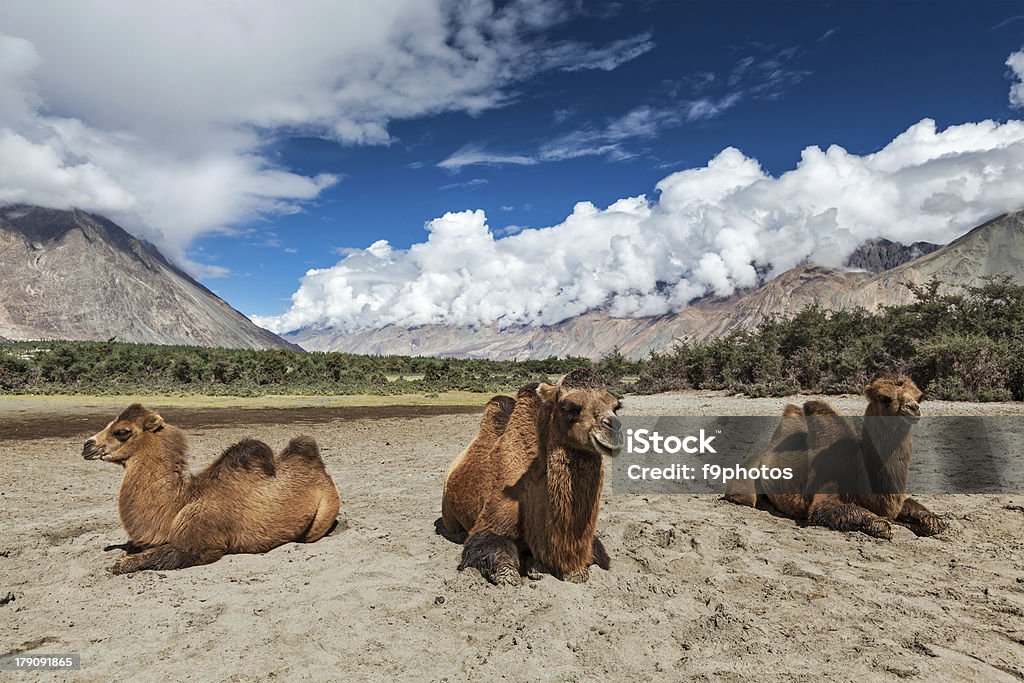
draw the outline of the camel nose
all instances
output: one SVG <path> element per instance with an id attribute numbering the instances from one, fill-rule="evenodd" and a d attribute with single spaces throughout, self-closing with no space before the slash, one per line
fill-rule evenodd
<path id="1" fill-rule="evenodd" d="M 920 407 L 918 403 L 911 401 L 906 404 L 905 407 L 906 411 L 912 415 L 916 416 L 920 416 Z"/>
<path id="2" fill-rule="evenodd" d="M 621 422 L 618 417 L 614 415 L 611 415 L 604 418 L 602 422 L 603 426 L 613 431 L 617 432 L 621 430 Z"/>
<path id="3" fill-rule="evenodd" d="M 96 439 L 91 438 L 86 440 L 83 446 L 82 454 L 85 459 L 95 459 L 96 455 Z"/>

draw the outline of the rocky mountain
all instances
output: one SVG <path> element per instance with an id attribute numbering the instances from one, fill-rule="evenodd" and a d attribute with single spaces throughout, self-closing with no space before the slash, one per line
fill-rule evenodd
<path id="1" fill-rule="evenodd" d="M 1016 282 L 1024 282 L 1024 211 L 997 217 L 941 248 L 924 242 L 911 245 L 879 241 L 860 250 L 855 270 L 841 270 L 810 264 L 791 269 L 754 290 L 723 298 L 709 296 L 674 314 L 645 318 L 612 318 L 597 310 L 547 327 L 452 327 L 433 325 L 412 327 L 390 326 L 380 329 L 345 333 L 327 328 L 305 328 L 283 336 L 309 350 L 332 350 L 360 353 L 520 359 L 572 355 L 601 358 L 617 346 L 627 357 L 645 357 L 650 351 L 668 348 L 677 339 L 703 340 L 737 329 L 749 329 L 769 315 L 789 315 L 812 303 L 831 310 L 858 307 L 874 310 L 879 306 L 909 303 L 914 298 L 906 283 L 922 284 L 937 276 L 945 292 L 981 284 L 986 276 L 1009 274 Z M 902 263 L 880 272 L 870 272 L 897 261 Z M 909 258 L 916 250 L 924 255 Z"/>
<path id="2" fill-rule="evenodd" d="M 877 273 L 894 268 L 921 256 L 939 249 L 942 245 L 921 241 L 906 245 L 896 241 L 880 238 L 869 240 L 861 245 L 857 249 L 846 261 L 846 266 L 851 269 L 867 271 Z"/>
<path id="3" fill-rule="evenodd" d="M 49 339 L 102 340 L 113 338 L 124 342 L 198 345 L 245 348 L 297 348 L 276 335 L 261 328 L 164 258 L 155 247 L 138 239 L 105 218 L 78 210 L 64 211 L 31 206 L 8 206 L 0 209 L 0 335 L 14 340 Z"/>

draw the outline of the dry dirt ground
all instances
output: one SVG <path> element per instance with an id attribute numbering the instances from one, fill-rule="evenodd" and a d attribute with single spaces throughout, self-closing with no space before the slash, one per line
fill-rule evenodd
<path id="1" fill-rule="evenodd" d="M 504 590 L 489 585 L 474 571 L 456 572 L 461 547 L 434 533 L 442 479 L 448 463 L 475 434 L 478 412 L 415 408 L 284 410 L 162 408 L 165 418 L 188 427 L 196 466 L 206 463 L 228 444 L 249 434 L 280 448 L 296 432 L 316 437 L 343 497 L 339 527 L 315 545 L 286 545 L 262 556 L 234 555 L 209 566 L 115 577 L 107 571 L 120 551 L 103 552 L 104 546 L 125 541 L 115 511 L 120 469 L 80 458 L 81 442 L 113 416 L 41 401 L 29 410 L 0 398 L 0 600 L 0 647 L 0 652 L 81 653 L 81 671 L 56 674 L 1 674 L 4 678 L 88 680 L 594 680 L 820 680 L 1023 680 L 1024 671 L 1024 495 L 920 497 L 933 510 L 949 515 L 950 529 L 938 538 L 920 539 L 900 527 L 893 542 L 813 527 L 702 495 L 629 496 L 605 489 L 599 531 L 614 561 L 610 572 L 594 569 L 589 584 L 574 585 L 549 577 Z M 710 392 L 626 398 L 627 414 L 778 414 L 784 400 L 732 398 Z M 927 403 L 930 414 L 1024 414 L 1024 406 L 1008 404 L 948 404 Z M 860 413 L 862 398 L 833 399 L 844 412 Z"/>

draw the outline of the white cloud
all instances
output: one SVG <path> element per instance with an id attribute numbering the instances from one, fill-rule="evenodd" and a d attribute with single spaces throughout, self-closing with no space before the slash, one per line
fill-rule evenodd
<path id="1" fill-rule="evenodd" d="M 368 9 L 365 3 L 312 0 L 285 6 L 269 0 L 235 3 L 193 0 L 141 5 L 130 0 L 85 0 L 73 3 L 29 2 L 0 4 L 0 202 L 31 202 L 59 208 L 75 206 L 108 214 L 133 231 L 153 241 L 183 264 L 185 249 L 197 236 L 269 214 L 294 212 L 341 178 L 341 174 L 301 175 L 280 167 L 266 151 L 266 144 L 285 134 L 314 135 L 347 144 L 389 144 L 389 123 L 449 111 L 479 112 L 509 102 L 511 86 L 540 72 L 575 68 L 612 69 L 652 48 L 649 34 L 597 46 L 568 41 L 548 45 L 543 32 L 573 15 L 559 0 L 514 0 L 495 10 L 490 3 L 437 0 L 391 0 Z"/>
<path id="2" fill-rule="evenodd" d="M 441 168 L 452 171 L 474 165 L 532 165 L 544 162 L 559 161 L 588 156 L 605 156 L 613 160 L 621 160 L 635 157 L 622 144 L 627 141 L 654 138 L 664 126 L 678 122 L 678 116 L 674 110 L 640 106 L 619 117 L 610 119 L 599 126 L 588 126 L 555 137 L 543 143 L 535 152 L 528 154 L 518 154 L 491 152 L 478 145 L 466 145 L 436 165 Z"/>
<path id="3" fill-rule="evenodd" d="M 641 196 L 623 199 L 602 210 L 582 201 L 561 224 L 498 238 L 489 228 L 483 211 L 451 212 L 427 224 L 428 239 L 404 251 L 379 240 L 366 250 L 353 250 L 334 267 L 308 271 L 286 314 L 258 322 L 279 332 L 316 324 L 351 329 L 397 324 L 550 324 L 604 305 L 616 316 L 654 315 L 678 310 L 697 297 L 712 292 L 723 295 L 758 282 L 754 264 L 771 264 L 774 275 L 807 260 L 838 267 L 863 240 L 880 237 L 903 241 L 945 242 L 995 214 L 1019 207 L 1024 199 L 1024 122 L 979 122 L 939 129 L 927 118 L 909 128 L 876 153 L 858 157 L 839 147 L 807 147 L 795 169 L 774 178 L 764 172 L 757 161 L 732 148 L 724 149 L 704 166 L 672 173 L 657 184 L 658 201 Z"/>
<path id="4" fill-rule="evenodd" d="M 488 184 L 489 180 L 482 178 L 476 178 L 463 182 L 451 183 L 440 186 L 438 189 L 443 191 L 453 189 L 468 189 Z"/>
<path id="5" fill-rule="evenodd" d="M 655 46 L 650 33 L 647 33 L 616 41 L 603 48 L 594 49 L 585 59 L 579 59 L 572 54 L 575 50 L 570 48 L 564 59 L 561 70 L 569 72 L 598 69 L 606 71 L 612 71 L 621 65 L 638 57 L 652 50 Z"/>
<path id="6" fill-rule="evenodd" d="M 1013 81 L 1009 96 L 1010 103 L 1013 108 L 1024 109 L 1024 49 L 1011 54 L 1005 64 L 1010 67 Z"/>
<path id="7" fill-rule="evenodd" d="M 477 165 L 532 165 L 538 163 L 537 159 L 531 156 L 515 154 L 506 154 L 490 152 L 477 145 L 468 145 L 461 148 L 447 158 L 438 163 L 437 166 L 444 169 L 454 171 L 466 166 Z"/>

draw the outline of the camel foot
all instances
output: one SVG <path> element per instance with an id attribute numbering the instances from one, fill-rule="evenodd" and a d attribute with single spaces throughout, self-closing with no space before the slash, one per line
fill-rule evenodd
<path id="1" fill-rule="evenodd" d="M 948 525 L 945 521 L 929 511 L 924 505 L 912 498 L 907 498 L 900 513 L 897 517 L 897 522 L 905 526 L 918 536 L 932 536 L 945 531 Z"/>
<path id="2" fill-rule="evenodd" d="M 181 551 L 168 544 L 164 544 L 133 554 L 128 554 L 120 558 L 111 569 L 112 573 L 116 575 L 126 574 L 146 570 L 170 570 L 211 563 L 223 556 L 224 550 L 208 549 L 196 554 Z"/>
<path id="3" fill-rule="evenodd" d="M 893 526 L 888 520 L 882 519 L 876 519 L 868 522 L 860 531 L 870 536 L 886 540 L 892 540 L 894 535 Z"/>
<path id="4" fill-rule="evenodd" d="M 145 558 L 140 558 L 133 554 L 126 554 L 117 560 L 112 566 L 110 570 L 113 575 L 122 575 L 136 572 L 140 570 Z"/>
<path id="5" fill-rule="evenodd" d="M 533 557 L 531 557 L 527 560 L 526 571 L 526 576 L 531 580 L 537 581 L 542 579 L 547 574 L 553 573 L 545 566 Z"/>
<path id="6" fill-rule="evenodd" d="M 807 518 L 809 523 L 828 527 L 840 531 L 859 531 L 870 536 L 886 540 L 893 540 L 893 527 L 891 521 L 881 517 L 858 505 L 837 500 L 832 495 L 817 495 L 812 501 Z"/>
<path id="7" fill-rule="evenodd" d="M 514 540 L 500 536 L 488 531 L 481 531 L 469 535 L 463 547 L 462 561 L 459 566 L 459 570 L 474 566 L 490 582 L 496 585 L 518 585 L 521 581 L 519 570 L 519 550 Z"/>
<path id="8" fill-rule="evenodd" d="M 921 518 L 903 522 L 904 526 L 911 530 L 914 534 L 920 537 L 927 537 L 936 535 L 942 533 L 948 528 L 948 524 L 941 518 L 933 514 L 929 514 Z"/>
<path id="9" fill-rule="evenodd" d="M 510 566 L 505 566 L 498 569 L 492 574 L 486 577 L 492 584 L 499 586 L 517 586 L 521 584 L 521 577 L 518 571 L 514 568 Z"/>
<path id="10" fill-rule="evenodd" d="M 581 570 L 562 575 L 562 580 L 568 582 L 578 584 L 586 583 L 590 577 L 590 572 L 588 567 Z"/>

